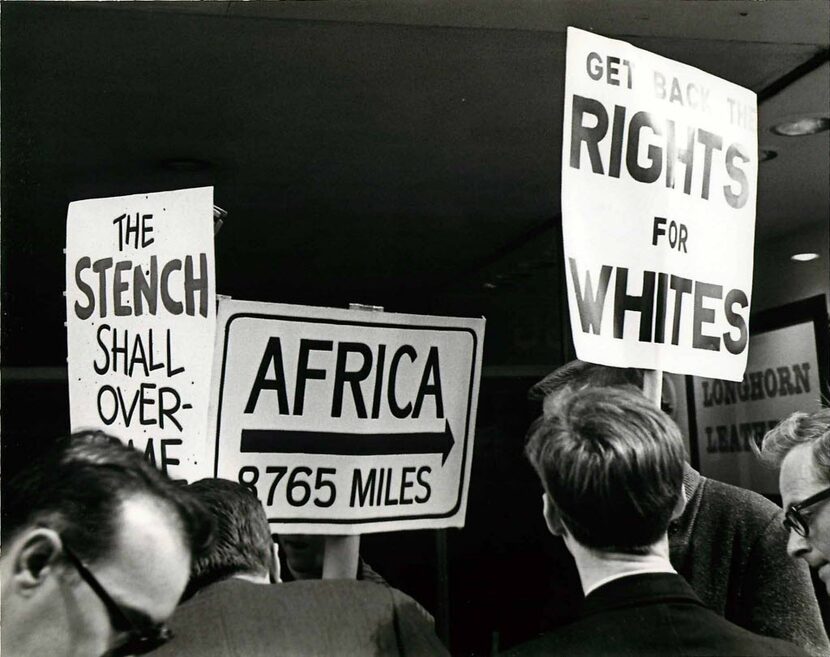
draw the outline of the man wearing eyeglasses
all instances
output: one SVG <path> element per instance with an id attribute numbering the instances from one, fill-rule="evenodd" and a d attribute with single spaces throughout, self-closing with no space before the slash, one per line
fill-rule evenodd
<path id="1" fill-rule="evenodd" d="M 771 465 L 780 466 L 779 485 L 785 510 L 784 527 L 790 531 L 786 550 L 791 557 L 803 559 L 814 569 L 830 594 L 830 409 L 826 408 L 812 413 L 797 412 L 782 421 L 764 437 L 761 452 L 762 458 Z"/>
<path id="2" fill-rule="evenodd" d="M 4 657 L 23 655 L 94 657 L 102 655 L 134 655 L 148 652 L 171 637 L 163 622 L 172 614 L 187 583 L 192 556 L 209 540 L 210 519 L 197 500 L 144 460 L 143 455 L 101 432 L 76 434 L 58 444 L 53 451 L 4 484 L 2 518 L 2 556 L 0 560 L 3 623 L 2 650 Z"/>

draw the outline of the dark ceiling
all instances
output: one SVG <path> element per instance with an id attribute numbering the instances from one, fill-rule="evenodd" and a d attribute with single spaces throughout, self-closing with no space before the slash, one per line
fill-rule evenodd
<path id="1" fill-rule="evenodd" d="M 760 93 L 762 144 L 771 143 L 766 105 L 826 113 L 830 5 L 826 2 L 520 2 L 328 3 L 324 2 L 64 3 L 2 2 L 2 297 L 4 366 L 62 366 L 66 355 L 63 306 L 65 218 L 68 203 L 77 199 L 214 184 L 216 203 L 231 213 L 216 242 L 218 291 L 238 298 L 342 306 L 354 301 L 383 305 L 389 310 L 488 315 L 488 339 L 497 339 L 498 362 L 506 364 L 556 360 L 555 341 L 543 335 L 517 336 L 499 318 L 561 328 L 558 226 L 565 31 L 567 24 L 591 29 L 701 68 Z M 761 167 L 757 240 L 768 243 L 827 221 L 830 211 L 827 133 L 813 140 L 787 144 L 779 158 Z M 204 162 L 204 170 L 171 170 L 164 161 L 184 158 Z M 540 343 L 522 356 L 523 340 Z"/>

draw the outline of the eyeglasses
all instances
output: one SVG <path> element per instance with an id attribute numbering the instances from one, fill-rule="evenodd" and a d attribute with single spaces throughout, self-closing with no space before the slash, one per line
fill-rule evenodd
<path id="1" fill-rule="evenodd" d="M 173 632 L 164 624 L 150 624 L 142 626 L 132 620 L 125 610 L 109 595 L 97 579 L 87 568 L 70 548 L 63 542 L 63 551 L 69 561 L 75 568 L 80 576 L 93 590 L 107 609 L 113 629 L 124 637 L 118 645 L 106 653 L 107 657 L 122 657 L 128 655 L 140 655 L 152 651 L 173 638 Z"/>
<path id="2" fill-rule="evenodd" d="M 809 525 L 806 518 L 801 513 L 802 510 L 817 503 L 826 499 L 830 498 L 830 488 L 828 488 L 806 499 L 799 503 L 793 505 L 786 511 L 783 525 L 787 530 L 791 530 L 803 537 L 809 536 Z"/>

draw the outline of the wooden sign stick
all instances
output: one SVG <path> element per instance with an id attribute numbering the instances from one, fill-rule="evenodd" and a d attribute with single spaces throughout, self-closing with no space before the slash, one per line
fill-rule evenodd
<path id="1" fill-rule="evenodd" d="M 360 534 L 356 535 L 326 535 L 324 553 L 323 572 L 322 579 L 357 579 L 360 539 Z M 372 312 L 383 312 L 384 307 L 353 303 L 349 303 L 349 310 L 362 310 Z"/>
<path id="2" fill-rule="evenodd" d="M 663 376 L 663 370 L 647 370 L 644 372 L 643 391 L 644 395 L 654 403 L 659 408 L 661 408 Z"/>

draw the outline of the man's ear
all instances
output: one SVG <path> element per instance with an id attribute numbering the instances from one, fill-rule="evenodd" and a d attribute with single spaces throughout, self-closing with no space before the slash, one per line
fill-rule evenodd
<path id="1" fill-rule="evenodd" d="M 62 543 L 59 535 L 52 529 L 38 527 L 26 531 L 15 543 L 12 547 L 13 552 L 10 556 L 13 570 L 10 585 L 21 595 L 28 596 L 33 594 L 52 572 L 56 562 L 62 553 Z"/>
<path id="2" fill-rule="evenodd" d="M 680 493 L 672 513 L 671 520 L 674 520 L 680 517 L 683 513 L 686 507 L 688 500 L 687 495 L 686 497 L 685 487 L 681 484 Z"/>
<path id="3" fill-rule="evenodd" d="M 546 491 L 543 495 L 543 514 L 547 527 L 552 534 L 558 536 L 563 536 L 566 531 L 560 515 L 555 505 L 552 501 Z"/>

